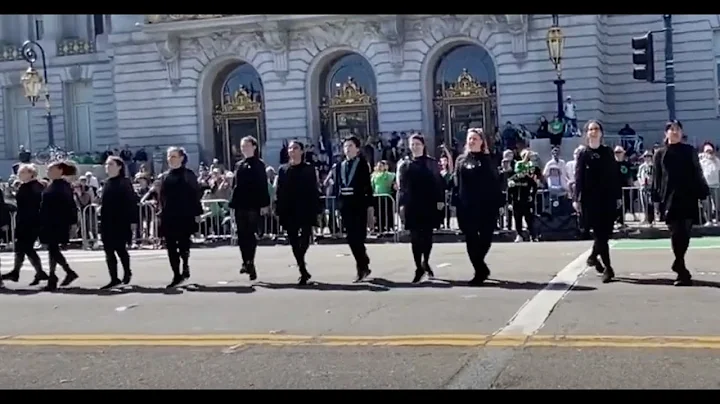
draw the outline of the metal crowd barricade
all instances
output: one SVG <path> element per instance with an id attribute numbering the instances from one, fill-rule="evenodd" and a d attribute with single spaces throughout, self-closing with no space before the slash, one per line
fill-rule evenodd
<path id="1" fill-rule="evenodd" d="M 701 201 L 699 223 L 705 226 L 717 226 L 720 219 L 720 187 L 714 186 L 710 188 L 709 196 L 705 200 Z"/>

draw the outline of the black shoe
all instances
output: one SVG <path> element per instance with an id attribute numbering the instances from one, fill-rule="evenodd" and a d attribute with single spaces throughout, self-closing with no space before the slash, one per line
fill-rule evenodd
<path id="1" fill-rule="evenodd" d="M 180 285 L 184 282 L 185 279 L 179 274 L 178 274 L 174 276 L 170 284 L 167 285 L 166 288 L 172 288 L 176 287 Z"/>
<path id="2" fill-rule="evenodd" d="M 473 279 L 472 279 L 467 283 L 471 286 L 482 286 L 484 283 L 489 277 L 489 273 L 476 273 Z"/>
<path id="3" fill-rule="evenodd" d="M 239 272 L 241 274 L 247 274 L 248 272 L 247 264 L 245 263 L 243 263 Z"/>
<path id="4" fill-rule="evenodd" d="M 603 275 L 602 273 L 602 283 L 608 283 L 612 282 L 615 275 L 613 268 L 609 266 L 604 269 Z"/>
<path id="5" fill-rule="evenodd" d="M 367 269 L 359 269 L 357 275 L 357 276 L 354 282 L 356 283 L 361 282 L 367 278 L 371 273 L 371 270 L 366 268 Z"/>
<path id="6" fill-rule="evenodd" d="M 188 280 L 190 277 L 190 270 L 188 266 L 184 266 L 181 277 L 182 275 L 183 280 Z"/>
<path id="7" fill-rule="evenodd" d="M 37 286 L 40 282 L 45 281 L 49 279 L 49 276 L 44 272 L 39 272 L 38 274 L 37 272 L 33 280 L 29 285 L 30 286 Z"/>
<path id="8" fill-rule="evenodd" d="M 43 289 L 45 291 L 53 291 L 57 290 L 58 279 L 56 276 L 52 275 L 48 277 L 48 281 L 46 285 Z"/>
<path id="9" fill-rule="evenodd" d="M 131 282 L 132 276 L 132 272 L 128 270 L 128 271 L 125 272 L 122 279 L 122 283 L 123 285 L 127 285 Z"/>
<path id="10" fill-rule="evenodd" d="M 247 267 L 247 273 L 249 276 L 249 280 L 251 281 L 255 281 L 257 278 L 257 274 L 256 269 L 254 264 L 248 264 Z"/>
<path id="11" fill-rule="evenodd" d="M 424 272 L 426 273 L 429 278 L 434 278 L 435 276 L 435 275 L 428 262 L 424 262 L 423 265 Z"/>
<path id="12" fill-rule="evenodd" d="M 587 259 L 586 264 L 589 267 L 591 267 L 595 269 L 598 274 L 603 274 L 605 269 L 601 262 L 598 260 L 597 256 L 592 256 Z"/>
<path id="13" fill-rule="evenodd" d="M 303 274 L 302 272 L 298 280 L 298 285 L 305 286 L 303 285 L 307 285 L 308 282 L 311 278 L 311 274 L 307 273 L 309 272 L 304 272 Z"/>
<path id="14" fill-rule="evenodd" d="M 108 290 L 113 288 L 123 283 L 122 282 L 120 279 L 114 278 L 116 279 L 111 279 L 111 281 L 106 285 L 100 288 L 100 290 Z"/>
<path id="15" fill-rule="evenodd" d="M 0 279 L 9 281 L 14 282 L 18 282 L 19 278 L 20 272 L 19 270 L 12 270 L 12 271 L 2 275 Z"/>
<path id="16" fill-rule="evenodd" d="M 686 275 L 688 276 L 678 276 L 678 277 L 673 283 L 673 285 L 678 287 L 687 286 L 691 286 L 694 284 L 690 275 Z"/>
<path id="17" fill-rule="evenodd" d="M 424 276 L 426 272 L 424 269 L 416 269 L 414 279 L 413 277 L 412 283 L 415 284 L 420 283 L 423 279 Z"/>
<path id="18" fill-rule="evenodd" d="M 76 272 L 72 271 L 67 271 L 66 275 L 60 286 L 68 286 L 74 281 L 79 278 Z"/>

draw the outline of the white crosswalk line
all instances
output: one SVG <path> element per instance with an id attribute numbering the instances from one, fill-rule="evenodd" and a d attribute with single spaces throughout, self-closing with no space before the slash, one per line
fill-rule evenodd
<path id="1" fill-rule="evenodd" d="M 69 250 L 63 252 L 63 254 L 71 266 L 75 263 L 104 263 L 105 259 L 103 250 Z M 131 260 L 136 261 L 162 259 L 167 259 L 167 254 L 165 250 L 129 250 Z M 14 259 L 14 252 L 2 252 L 0 255 L 0 266 L 7 271 L 12 267 Z M 49 262 L 47 251 L 38 251 L 44 269 L 48 268 Z M 34 269 L 26 258 L 21 271 L 34 271 Z"/>

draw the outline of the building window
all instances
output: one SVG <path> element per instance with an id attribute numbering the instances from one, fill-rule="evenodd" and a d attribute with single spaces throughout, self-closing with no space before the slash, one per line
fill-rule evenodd
<path id="1" fill-rule="evenodd" d="M 44 37 L 44 24 L 43 20 L 42 15 L 37 15 L 32 17 L 33 26 L 30 28 L 33 30 L 35 40 L 42 40 Z"/>
<path id="2" fill-rule="evenodd" d="M 94 35 L 96 36 L 104 34 L 104 15 L 93 15 L 93 19 Z"/>

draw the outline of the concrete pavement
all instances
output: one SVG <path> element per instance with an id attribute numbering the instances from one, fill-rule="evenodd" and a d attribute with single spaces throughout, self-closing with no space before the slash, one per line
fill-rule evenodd
<path id="1" fill-rule="evenodd" d="M 33 380 L 52 380 L 46 387 L 93 388 L 622 388 L 719 387 L 720 323 L 715 315 L 720 273 L 716 263 L 720 241 L 697 240 L 687 258 L 699 286 L 690 288 L 672 288 L 671 254 L 660 244 L 644 241 L 616 241 L 613 257 L 619 281 L 605 285 L 583 265 L 590 242 L 496 244 L 488 257 L 493 279 L 486 287 L 468 287 L 464 281 L 473 276 L 462 244 L 435 245 L 432 263 L 438 278 L 418 285 L 408 284 L 413 272 L 408 245 L 369 245 L 373 273 L 368 283 L 352 284 L 354 267 L 346 246 L 311 246 L 308 262 L 315 284 L 298 288 L 289 248 L 281 246 L 258 249 L 259 282 L 252 283 L 237 273 L 239 253 L 232 247 L 192 251 L 192 277 L 189 287 L 176 290 L 163 289 L 171 276 L 161 253 L 134 252 L 134 287 L 108 292 L 97 291 L 107 280 L 101 252 L 68 253 L 69 260 L 81 277 L 74 286 L 55 293 L 40 293 L 26 285 L 33 273 L 23 272 L 24 279 L 0 293 L 4 319 L 0 325 L 0 362 L 13 364 L 0 369 L 0 386 L 10 388 L 40 387 Z M 8 266 L 5 253 L 0 258 Z"/>

